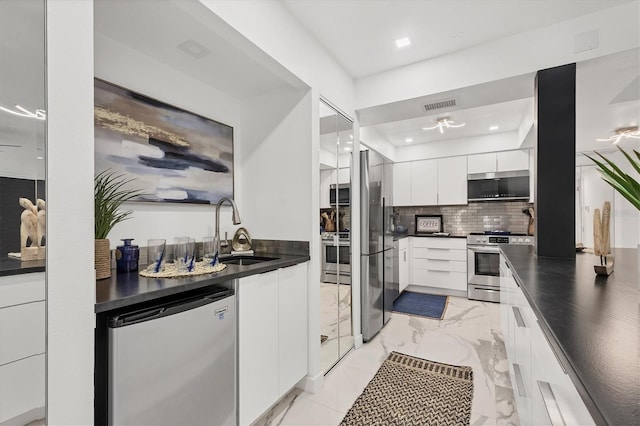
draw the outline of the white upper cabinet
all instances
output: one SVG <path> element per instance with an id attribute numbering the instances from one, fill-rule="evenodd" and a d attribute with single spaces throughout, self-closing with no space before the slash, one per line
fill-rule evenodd
<path id="1" fill-rule="evenodd" d="M 467 156 L 438 159 L 422 160 L 393 164 L 393 206 L 413 206 L 444 205 L 467 204 Z"/>
<path id="2" fill-rule="evenodd" d="M 401 163 L 397 163 L 393 164 L 393 206 L 408 206 L 412 205 L 411 194 L 412 179 L 411 178 L 411 162 L 405 162 Z"/>
<path id="3" fill-rule="evenodd" d="M 495 172 L 522 170 L 529 170 L 529 150 L 514 150 L 512 151 L 505 151 L 494 153 L 477 154 L 468 156 L 468 163 L 467 174 Z"/>
<path id="4" fill-rule="evenodd" d="M 411 162 L 411 195 L 412 205 L 420 206 L 425 205 L 436 205 L 438 202 L 438 160 L 422 160 Z"/>
<path id="5" fill-rule="evenodd" d="M 516 150 L 514 151 L 508 151 L 500 152 L 496 153 L 497 172 L 505 171 L 524 170 L 529 170 L 529 150 Z"/>
<path id="6" fill-rule="evenodd" d="M 495 172 L 497 168 L 496 159 L 496 153 L 486 153 L 484 154 L 477 154 L 468 156 L 468 166 L 467 173 L 470 174 L 480 173 Z"/>
<path id="7" fill-rule="evenodd" d="M 338 184 L 349 184 L 350 182 L 350 173 L 351 169 L 348 167 L 344 168 L 339 168 L 337 172 L 337 178 Z"/>
<path id="8" fill-rule="evenodd" d="M 453 157 L 438 159 L 438 189 L 437 202 L 441 205 L 464 205 L 468 203 L 467 198 L 467 176 L 465 172 L 467 169 L 467 156 L 460 156 L 458 157 Z"/>

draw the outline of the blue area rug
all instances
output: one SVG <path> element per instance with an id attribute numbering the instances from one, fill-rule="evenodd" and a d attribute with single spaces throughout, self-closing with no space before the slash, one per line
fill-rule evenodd
<path id="1" fill-rule="evenodd" d="M 444 296 L 427 294 L 405 291 L 393 302 L 393 310 L 396 312 L 438 319 L 442 319 L 448 302 L 448 296 Z"/>

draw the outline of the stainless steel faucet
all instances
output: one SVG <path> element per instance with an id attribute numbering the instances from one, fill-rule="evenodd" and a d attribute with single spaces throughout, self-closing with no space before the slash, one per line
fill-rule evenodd
<path id="1" fill-rule="evenodd" d="M 219 215 L 221 205 L 226 201 L 231 205 L 233 209 L 233 213 L 232 220 L 234 225 L 240 224 L 241 222 L 238 210 L 236 205 L 233 199 L 228 197 L 223 197 L 225 198 L 220 199 L 216 207 L 216 219 L 215 236 L 217 243 L 217 247 L 216 247 L 219 257 L 221 254 L 221 243 L 219 230 L 220 226 L 220 213 Z"/>

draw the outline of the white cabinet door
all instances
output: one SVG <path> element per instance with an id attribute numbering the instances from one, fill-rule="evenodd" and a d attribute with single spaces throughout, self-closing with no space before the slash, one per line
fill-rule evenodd
<path id="1" fill-rule="evenodd" d="M 278 307 L 279 292 L 278 287 L 278 271 L 274 271 L 242 278 L 238 282 L 238 328 L 239 354 L 238 358 L 239 380 L 239 425 L 247 425 L 255 420 L 279 398 L 278 377 L 279 354 L 278 335 L 279 322 Z"/>
<path id="2" fill-rule="evenodd" d="M 411 194 L 412 181 L 411 170 L 411 162 L 406 162 L 402 163 L 395 163 L 393 166 L 393 206 L 408 206 L 412 205 Z"/>
<path id="3" fill-rule="evenodd" d="M 0 365 L 8 363 L 37 354 L 41 354 L 45 352 L 45 302 L 41 301 L 8 307 L 0 309 Z"/>
<path id="4" fill-rule="evenodd" d="M 468 155 L 468 159 L 467 172 L 469 174 L 481 173 L 494 172 L 497 170 L 497 161 L 495 153 L 487 153 L 483 154 Z"/>
<path id="5" fill-rule="evenodd" d="M 467 190 L 467 160 L 466 156 L 453 157 L 438 159 L 438 205 L 458 205 L 462 204 L 466 205 L 468 203 Z"/>
<path id="6" fill-rule="evenodd" d="M 279 352 L 279 378 L 278 383 L 279 395 L 283 395 L 307 374 L 307 349 L 308 345 L 307 312 L 307 262 L 279 270 L 278 308 L 279 324 L 279 336 L 278 340 Z"/>
<path id="7" fill-rule="evenodd" d="M 330 208 L 330 184 L 335 183 L 332 179 L 332 170 L 320 170 L 320 208 Z"/>
<path id="8" fill-rule="evenodd" d="M 337 172 L 337 179 L 339 184 L 349 184 L 351 180 L 350 177 L 350 173 L 351 169 L 349 167 L 345 167 L 343 168 L 339 168 Z"/>
<path id="9" fill-rule="evenodd" d="M 45 272 L 0 277 L 0 308 L 32 302 L 45 300 Z"/>
<path id="10" fill-rule="evenodd" d="M 22 418 L 23 421 L 29 422 L 44 417 L 45 393 L 45 355 L 41 354 L 23 359 L 0 367 L 0 424 L 28 412 L 33 412 L 33 418 Z"/>
<path id="11" fill-rule="evenodd" d="M 411 205 L 420 206 L 433 205 L 437 205 L 438 201 L 438 160 L 421 160 L 411 162 Z"/>
<path id="12" fill-rule="evenodd" d="M 529 169 L 529 150 L 515 150 L 513 151 L 504 151 L 496 153 L 497 159 L 497 171 L 501 172 L 502 171 L 527 170 Z"/>
<path id="13" fill-rule="evenodd" d="M 409 284 L 409 257 L 408 248 L 403 248 L 405 249 L 399 250 L 399 291 L 402 292 Z"/>

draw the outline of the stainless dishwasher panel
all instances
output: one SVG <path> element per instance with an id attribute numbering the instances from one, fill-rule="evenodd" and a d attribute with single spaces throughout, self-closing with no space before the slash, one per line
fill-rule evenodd
<path id="1" fill-rule="evenodd" d="M 236 388 L 235 297 L 232 290 L 226 290 L 221 293 L 201 296 L 122 315 L 109 319 L 109 424 L 116 425 L 236 425 Z"/>

